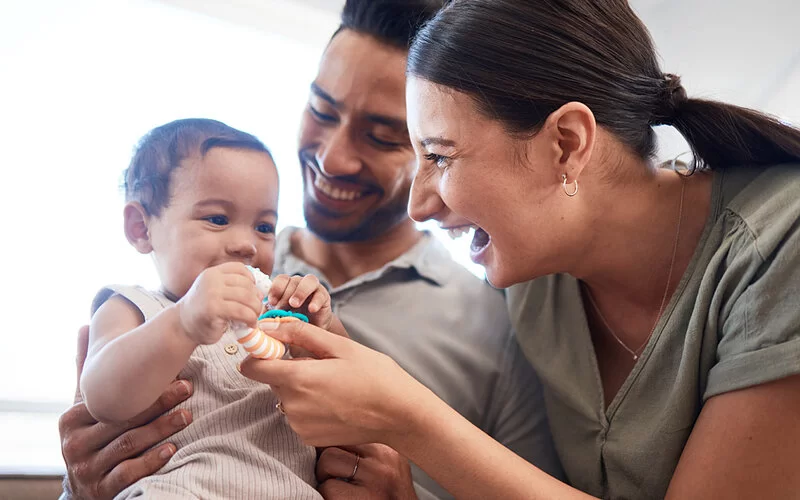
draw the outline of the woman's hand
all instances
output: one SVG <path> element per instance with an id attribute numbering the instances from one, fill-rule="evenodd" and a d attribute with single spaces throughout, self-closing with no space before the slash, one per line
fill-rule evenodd
<path id="1" fill-rule="evenodd" d="M 173 444 L 164 444 L 156 448 L 150 448 L 191 423 L 191 415 L 187 409 L 165 414 L 191 395 L 191 385 L 185 381 L 177 381 L 170 385 L 156 403 L 140 415 L 123 424 L 115 425 L 98 423 L 89 413 L 86 407 L 81 401 L 80 392 L 76 391 L 75 404 L 62 415 L 59 422 L 62 452 L 66 465 L 65 489 L 69 498 L 92 499 L 110 499 L 131 484 L 143 477 L 153 474 L 167 462 L 177 449 Z M 85 361 L 88 343 L 88 327 L 84 327 L 79 331 L 77 365 L 79 379 Z"/>
<path id="2" fill-rule="evenodd" d="M 266 334 L 286 343 L 305 349 L 318 359 L 271 360 L 266 361 L 249 358 L 242 363 L 241 372 L 249 378 L 271 385 L 282 402 L 282 407 L 291 426 L 307 444 L 319 447 L 353 445 L 376 442 L 392 445 L 393 438 L 408 430 L 411 413 L 429 391 L 406 373 L 390 358 L 350 340 L 305 322 L 269 323 L 275 329 L 265 330 Z"/>
<path id="3" fill-rule="evenodd" d="M 391 448 L 381 444 L 365 444 L 358 446 L 325 448 L 321 453 L 317 464 L 316 473 L 320 492 L 326 500 L 407 499 L 417 499 L 415 492 L 408 460 Z"/>

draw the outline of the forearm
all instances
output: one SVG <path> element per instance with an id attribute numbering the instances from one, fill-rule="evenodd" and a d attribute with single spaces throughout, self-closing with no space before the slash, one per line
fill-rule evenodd
<path id="1" fill-rule="evenodd" d="M 519 457 L 469 422 L 425 388 L 420 385 L 419 397 L 412 399 L 405 416 L 404 431 L 387 443 L 415 463 L 457 498 L 518 498 L 547 499 L 592 498 L 561 482 Z"/>
<path id="2" fill-rule="evenodd" d="M 97 420 L 107 422 L 122 422 L 134 417 L 153 404 L 185 365 L 197 344 L 190 340 L 180 325 L 177 308 L 170 306 L 151 320 L 103 345 L 94 352 L 89 353 L 81 380 L 81 389 L 88 409 Z"/>

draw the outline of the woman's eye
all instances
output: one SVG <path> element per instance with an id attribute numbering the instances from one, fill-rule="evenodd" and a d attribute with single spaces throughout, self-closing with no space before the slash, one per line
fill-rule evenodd
<path id="1" fill-rule="evenodd" d="M 273 234 L 275 233 L 275 229 L 274 225 L 267 223 L 263 223 L 256 226 L 256 231 L 257 231 L 264 234 Z"/>
<path id="2" fill-rule="evenodd" d="M 228 219 L 226 216 L 220 215 L 213 215 L 215 216 L 210 216 L 203 219 L 215 225 L 222 226 L 227 225 L 228 223 Z"/>
<path id="3" fill-rule="evenodd" d="M 450 158 L 448 157 L 432 153 L 430 153 L 425 155 L 425 158 L 429 161 L 435 164 L 440 168 L 444 168 L 448 165 Z"/>

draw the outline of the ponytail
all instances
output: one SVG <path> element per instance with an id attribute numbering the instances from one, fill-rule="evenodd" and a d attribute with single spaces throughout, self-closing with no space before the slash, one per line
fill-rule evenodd
<path id="1" fill-rule="evenodd" d="M 800 163 L 800 129 L 789 126 L 772 117 L 754 110 L 714 101 L 697 99 L 688 99 L 677 108 L 672 124 L 684 137 L 690 145 L 695 159 L 692 167 L 716 169 L 740 165 L 763 166 L 785 163 Z"/>

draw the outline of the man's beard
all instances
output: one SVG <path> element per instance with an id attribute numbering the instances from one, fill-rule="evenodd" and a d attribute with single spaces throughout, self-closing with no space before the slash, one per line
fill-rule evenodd
<path id="1" fill-rule="evenodd" d="M 407 208 L 409 195 L 406 195 L 379 209 L 372 213 L 368 214 L 358 223 L 349 227 L 337 227 L 336 218 L 327 214 L 325 209 L 306 197 L 304 201 L 304 214 L 307 227 L 312 233 L 327 243 L 360 242 L 375 239 L 389 231 L 408 218 Z"/>

